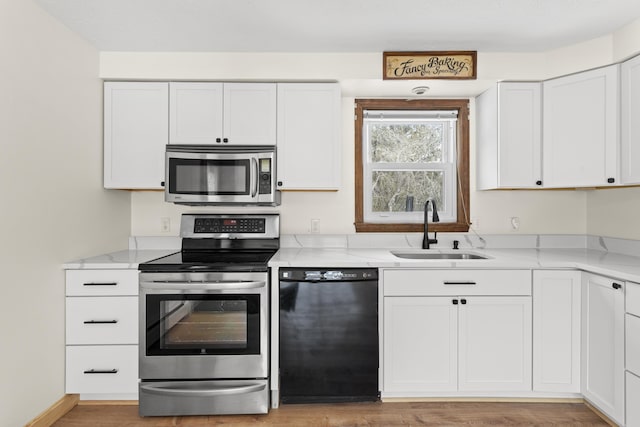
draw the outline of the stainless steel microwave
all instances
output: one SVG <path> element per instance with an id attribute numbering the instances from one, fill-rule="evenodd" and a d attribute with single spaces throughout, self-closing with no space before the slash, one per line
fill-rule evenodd
<path id="1" fill-rule="evenodd" d="M 253 205 L 274 206 L 280 204 L 280 193 L 276 188 L 276 146 L 227 146 L 195 145 L 167 145 L 165 161 L 165 200 L 176 204 L 197 205 Z"/>

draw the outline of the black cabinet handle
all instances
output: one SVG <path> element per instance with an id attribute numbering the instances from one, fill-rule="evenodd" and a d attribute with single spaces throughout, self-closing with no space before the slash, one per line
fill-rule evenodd
<path id="1" fill-rule="evenodd" d="M 160 187 L 165 187 L 165 183 L 163 180 L 160 185 L 162 186 Z"/>
<path id="2" fill-rule="evenodd" d="M 458 305 L 458 301 L 459 302 L 457 299 L 453 299 L 455 300 L 452 300 L 452 304 L 454 305 Z"/>
<path id="3" fill-rule="evenodd" d="M 476 285 L 476 282 L 474 281 L 443 281 L 444 285 Z"/>
<path id="4" fill-rule="evenodd" d="M 82 323 L 87 324 L 116 324 L 119 322 L 116 320 L 89 320 Z"/>
<path id="5" fill-rule="evenodd" d="M 228 138 L 223 138 L 223 142 L 226 143 L 230 142 L 229 141 Z"/>
<path id="6" fill-rule="evenodd" d="M 608 178 L 607 181 L 609 183 L 614 183 L 615 181 L 615 179 L 613 178 Z"/>
<path id="7" fill-rule="evenodd" d="M 90 283 L 84 283 L 83 286 L 116 286 L 119 284 L 116 282 L 109 282 L 99 283 L 94 282 Z"/>
<path id="8" fill-rule="evenodd" d="M 465 299 L 461 299 L 461 304 L 467 304 L 467 300 Z"/>
<path id="9" fill-rule="evenodd" d="M 91 370 L 86 370 L 85 369 L 84 374 L 114 374 L 118 373 L 118 369 L 105 370 L 101 370 L 89 369 Z"/>
<path id="10" fill-rule="evenodd" d="M 284 185 L 283 184 L 283 182 L 281 181 L 277 181 L 277 185 L 280 186 Z"/>
<path id="11" fill-rule="evenodd" d="M 221 142 L 221 138 L 216 138 L 216 142 L 219 143 Z"/>
<path id="12" fill-rule="evenodd" d="M 612 286 L 615 289 L 620 289 L 622 286 L 621 285 L 617 283 L 613 283 Z"/>
<path id="13" fill-rule="evenodd" d="M 541 180 L 537 180 L 535 184 L 539 186 L 543 185 L 542 184 L 542 181 Z"/>

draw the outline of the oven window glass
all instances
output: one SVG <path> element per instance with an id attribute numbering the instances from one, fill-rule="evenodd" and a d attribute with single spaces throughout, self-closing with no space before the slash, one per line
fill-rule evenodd
<path id="1" fill-rule="evenodd" d="M 169 159 L 170 163 L 169 168 L 169 178 L 170 192 L 180 194 L 213 195 L 248 195 L 250 191 L 250 163 L 249 159 L 241 160 L 212 160 L 190 159 Z"/>
<path id="2" fill-rule="evenodd" d="M 259 295 L 160 295 L 146 295 L 146 313 L 147 355 L 200 354 L 259 354 L 260 342 Z"/>

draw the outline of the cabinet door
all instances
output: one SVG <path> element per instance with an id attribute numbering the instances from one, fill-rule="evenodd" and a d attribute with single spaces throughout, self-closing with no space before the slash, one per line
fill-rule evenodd
<path id="1" fill-rule="evenodd" d="M 580 348 L 581 314 L 581 273 L 577 271 L 538 270 L 533 273 L 533 390 L 544 392 L 563 392 L 580 393 Z"/>
<path id="2" fill-rule="evenodd" d="M 223 138 L 227 140 L 229 144 L 238 145 L 276 145 L 276 114 L 277 110 L 276 95 L 276 83 L 224 83 L 224 129 Z"/>
<path id="3" fill-rule="evenodd" d="M 384 297 L 383 379 L 382 390 L 384 395 L 391 396 L 395 393 L 402 396 L 418 395 L 423 392 L 453 391 L 457 390 L 457 306 L 452 304 L 452 297 Z"/>
<path id="4" fill-rule="evenodd" d="M 566 187 L 607 186 L 618 184 L 618 79 L 619 65 L 614 65 L 546 81 L 543 85 L 543 182 L 545 187 Z"/>
<path id="5" fill-rule="evenodd" d="M 164 179 L 164 153 L 168 138 L 168 83 L 144 82 L 104 82 L 104 187 L 118 189 L 161 189 L 161 183 Z"/>
<path id="6" fill-rule="evenodd" d="M 501 82 L 478 97 L 476 102 L 477 116 L 477 157 L 478 161 L 477 178 L 479 189 L 505 188 L 534 188 L 542 184 L 541 151 L 541 82 Z"/>
<path id="7" fill-rule="evenodd" d="M 589 274 L 585 274 L 583 288 L 583 306 L 582 369 L 582 393 L 587 399 L 608 416 L 618 423 L 624 424 L 624 284 L 606 277 Z"/>
<path id="8" fill-rule="evenodd" d="M 621 180 L 622 184 L 640 184 L 640 121 L 636 120 L 640 113 L 640 56 L 637 56 L 621 64 L 621 153 L 620 157 L 621 161 Z"/>
<path id="9" fill-rule="evenodd" d="M 223 83 L 216 83 L 170 82 L 169 113 L 170 144 L 211 144 L 222 143 L 223 131 Z"/>
<path id="10" fill-rule="evenodd" d="M 541 84 L 537 82 L 531 83 L 501 83 L 499 87 L 498 104 L 499 117 L 498 128 L 499 150 L 498 154 L 499 178 L 500 187 L 515 188 L 529 188 L 536 187 L 542 178 L 541 159 Z"/>
<path id="11" fill-rule="evenodd" d="M 287 190 L 336 190 L 340 188 L 341 174 L 341 130 L 340 126 L 341 108 L 340 91 L 338 83 L 312 83 L 308 84 L 284 83 L 278 85 L 278 115 L 277 124 L 278 141 L 277 145 L 278 155 L 278 189 Z"/>
<path id="12" fill-rule="evenodd" d="M 531 368 L 532 364 L 531 345 L 531 297 L 464 297 L 460 298 L 459 313 L 459 391 L 531 391 Z"/>

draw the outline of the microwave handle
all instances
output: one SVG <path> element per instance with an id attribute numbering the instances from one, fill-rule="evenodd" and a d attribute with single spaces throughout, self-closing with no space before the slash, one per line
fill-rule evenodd
<path id="1" fill-rule="evenodd" d="M 254 176 L 253 183 L 252 181 L 253 186 L 251 194 L 251 198 L 255 198 L 257 196 L 259 183 L 259 175 L 258 162 L 257 158 L 253 157 L 252 158 Z"/>

